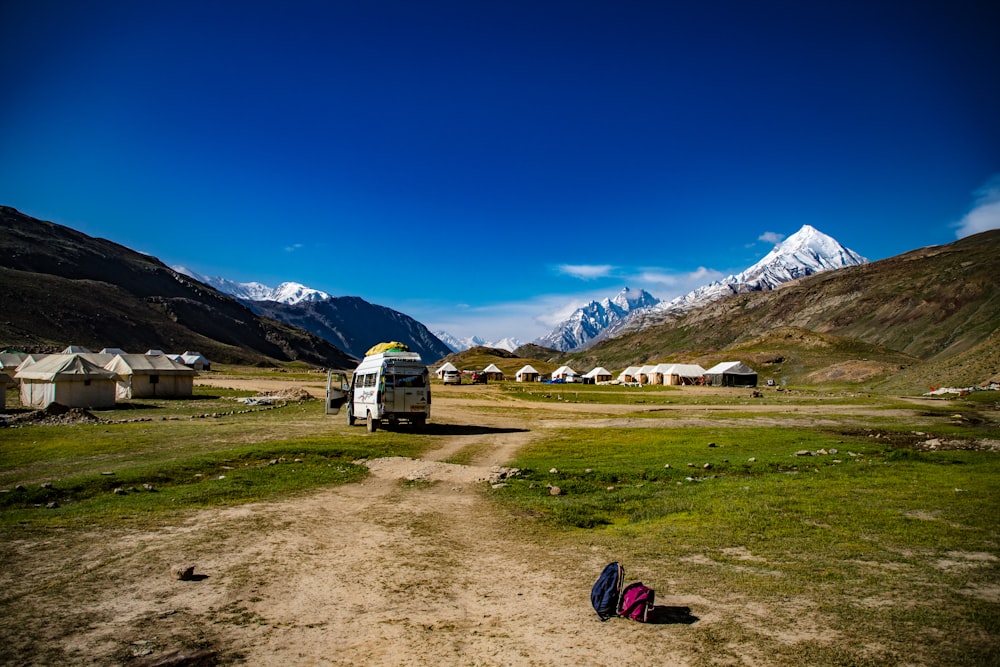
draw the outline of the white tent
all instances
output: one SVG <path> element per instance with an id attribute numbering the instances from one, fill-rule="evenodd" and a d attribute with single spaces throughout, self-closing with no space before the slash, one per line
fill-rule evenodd
<path id="1" fill-rule="evenodd" d="M 636 366 L 629 366 L 619 374 L 618 379 L 621 382 L 638 382 L 638 376 L 640 367 Z"/>
<path id="2" fill-rule="evenodd" d="M 492 363 L 484 369 L 483 373 L 486 374 L 488 380 L 503 380 L 504 376 L 503 371 L 498 367 Z"/>
<path id="3" fill-rule="evenodd" d="M 71 354 L 90 353 L 91 351 L 85 347 L 72 345 L 70 345 L 62 351 L 61 354 Z"/>
<path id="4" fill-rule="evenodd" d="M 117 398 L 122 399 L 150 397 L 172 398 L 193 396 L 193 380 L 197 373 L 194 369 L 164 356 L 150 356 L 135 354 L 125 354 L 116 356 L 103 368 L 115 372 L 119 377 L 116 390 Z"/>
<path id="5" fill-rule="evenodd" d="M 651 365 L 644 365 L 639 369 L 637 379 L 640 383 L 645 384 L 651 383 L 651 378 L 654 374 L 655 370 L 655 366 Z"/>
<path id="6" fill-rule="evenodd" d="M 198 352 L 190 351 L 185 351 L 180 357 L 179 361 L 185 365 L 196 370 L 210 370 L 211 366 L 210 361 Z"/>
<path id="7" fill-rule="evenodd" d="M 438 378 L 441 379 L 446 371 L 458 371 L 458 369 L 455 365 L 450 362 L 446 362 L 446 363 L 436 370 L 435 372 Z"/>
<path id="8" fill-rule="evenodd" d="M 671 364 L 662 369 L 662 384 L 669 385 L 692 385 L 702 383 L 706 370 L 699 365 L 695 364 Z"/>
<path id="9" fill-rule="evenodd" d="M 18 352 L 2 352 L 0 355 L 0 371 L 5 371 L 14 372 L 17 368 L 28 356 L 26 353 Z"/>
<path id="10" fill-rule="evenodd" d="M 714 386 L 732 386 L 753 387 L 757 386 L 757 373 L 741 362 L 737 361 L 722 362 L 705 371 L 704 377 L 707 384 Z"/>
<path id="11" fill-rule="evenodd" d="M 113 372 L 97 366 L 79 354 L 53 354 L 46 357 L 18 371 L 15 378 L 21 381 L 20 397 L 22 406 L 44 408 L 53 403 L 58 403 L 67 407 L 98 408 L 112 407 L 115 402 L 115 394 L 117 375 Z"/>
<path id="12" fill-rule="evenodd" d="M 536 382 L 540 373 L 530 365 L 526 365 L 516 372 L 515 378 L 517 382 Z"/>
<path id="13" fill-rule="evenodd" d="M 552 380 L 562 380 L 566 382 L 575 382 L 579 374 L 569 366 L 564 365 L 553 371 L 551 376 Z"/>
<path id="14" fill-rule="evenodd" d="M 583 377 L 586 379 L 591 380 L 595 383 L 600 383 L 612 381 L 612 374 L 603 367 L 598 366 L 587 373 Z"/>

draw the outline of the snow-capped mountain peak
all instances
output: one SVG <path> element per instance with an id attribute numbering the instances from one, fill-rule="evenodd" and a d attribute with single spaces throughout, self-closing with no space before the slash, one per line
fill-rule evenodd
<path id="1" fill-rule="evenodd" d="M 182 266 L 174 266 L 174 270 L 189 276 L 209 285 L 222 292 L 238 298 L 253 301 L 274 301 L 291 305 L 303 302 L 322 301 L 330 298 L 329 294 L 306 286 L 296 282 L 282 282 L 276 288 L 257 282 L 238 282 L 219 277 L 208 277 L 201 275 Z"/>
<path id="2" fill-rule="evenodd" d="M 502 349 L 512 352 L 523 344 L 519 339 L 511 337 L 507 337 L 494 342 L 486 341 L 479 336 L 475 336 L 464 338 L 454 336 L 444 331 L 437 331 L 433 334 L 454 352 L 461 352 L 478 346 L 493 348 Z"/>
<path id="3" fill-rule="evenodd" d="M 565 322 L 544 337 L 538 339 L 536 343 L 542 346 L 564 351 L 580 348 L 593 343 L 604 330 L 618 322 L 625 320 L 630 313 L 654 306 L 660 301 L 644 290 L 635 291 L 626 286 L 616 296 L 599 301 L 593 301 L 576 310 Z"/>

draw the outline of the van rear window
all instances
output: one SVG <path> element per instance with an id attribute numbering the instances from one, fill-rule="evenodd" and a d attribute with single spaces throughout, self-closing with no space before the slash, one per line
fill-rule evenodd
<path id="1" fill-rule="evenodd" d="M 407 374 L 403 375 L 386 376 L 386 382 L 387 386 L 418 388 L 425 386 L 424 374 Z"/>

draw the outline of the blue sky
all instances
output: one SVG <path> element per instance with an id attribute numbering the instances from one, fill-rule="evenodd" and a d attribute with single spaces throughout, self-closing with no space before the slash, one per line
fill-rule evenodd
<path id="1" fill-rule="evenodd" d="M 536 338 L 583 301 L 611 296 L 627 284 L 666 299 L 749 266 L 805 223 L 874 260 L 1000 225 L 1000 38 L 1000 4 L 982 2 L 516 2 L 133 2 L 11 0 L 0 5 L 0 204 L 118 242 L 206 275 L 273 284 L 288 280 L 398 309 L 437 329 L 463 336 Z"/>

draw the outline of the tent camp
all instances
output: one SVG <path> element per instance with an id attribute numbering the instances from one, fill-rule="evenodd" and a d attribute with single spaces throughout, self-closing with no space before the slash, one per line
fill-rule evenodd
<path id="1" fill-rule="evenodd" d="M 704 377 L 707 385 L 715 386 L 756 387 L 758 378 L 757 373 L 741 362 L 737 361 L 722 362 L 705 371 Z"/>
<path id="2" fill-rule="evenodd" d="M 515 376 L 516 382 L 537 382 L 540 373 L 530 365 L 526 365 L 518 370 Z"/>
<path id="3" fill-rule="evenodd" d="M 564 365 L 552 372 L 551 379 L 554 380 L 560 380 L 566 382 L 574 382 L 578 381 L 579 374 L 569 366 Z"/>
<path id="4" fill-rule="evenodd" d="M 660 378 L 659 383 L 666 385 L 691 385 L 700 384 L 704 382 L 705 369 L 699 365 L 695 364 L 660 364 L 657 367 Z"/>
<path id="5" fill-rule="evenodd" d="M 612 379 L 612 374 L 603 367 L 598 366 L 587 373 L 582 377 L 587 381 L 597 383 L 610 382 Z"/>
<path id="6" fill-rule="evenodd" d="M 458 369 L 455 365 L 450 362 L 447 362 L 438 368 L 435 372 L 438 378 L 442 379 L 445 372 L 448 371 L 458 371 Z"/>
<path id="7" fill-rule="evenodd" d="M 54 354 L 45 357 L 18 371 L 14 378 L 20 380 L 20 398 L 22 406 L 43 409 L 55 402 L 68 407 L 95 408 L 113 407 L 115 401 L 116 382 L 119 377 L 113 372 L 95 365 L 80 354 Z"/>
<path id="8" fill-rule="evenodd" d="M 6 410 L 6 392 L 9 387 L 17 384 L 10 376 L 0 371 L 0 410 Z"/>
<path id="9" fill-rule="evenodd" d="M 123 354 L 115 356 L 104 368 L 113 372 L 119 376 L 116 389 L 116 395 L 118 399 L 149 397 L 169 398 L 190 397 L 193 393 L 193 380 L 197 373 L 194 369 L 164 356 L 149 356 L 137 354 Z"/>
<path id="10" fill-rule="evenodd" d="M 488 381 L 499 381 L 504 379 L 504 375 L 501 369 L 492 363 L 485 368 L 483 372 L 486 376 Z"/>

